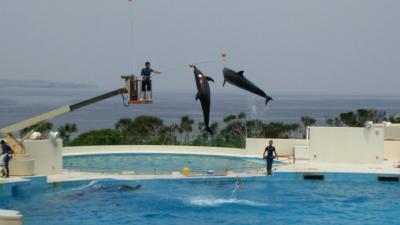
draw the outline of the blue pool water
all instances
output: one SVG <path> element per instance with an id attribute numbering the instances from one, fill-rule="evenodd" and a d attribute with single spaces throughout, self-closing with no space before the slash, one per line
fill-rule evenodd
<path id="1" fill-rule="evenodd" d="M 109 180 L 74 183 L 52 184 L 42 187 L 22 187 L 15 191 L 14 197 L 5 198 L 0 201 L 0 208 L 15 209 L 20 210 L 24 216 L 24 225 L 95 225 L 148 224 L 233 224 L 237 225 L 246 224 L 346 224 L 399 224 L 400 203 L 399 199 L 400 183 L 378 183 L 376 179 L 362 180 L 309 181 L 298 179 L 277 179 L 280 175 L 271 178 L 263 177 L 242 179 L 240 186 L 235 188 L 236 179 L 232 178 L 177 180 L 122 181 Z M 131 190 L 128 186 L 135 187 L 142 184 L 141 189 Z"/>
<path id="2" fill-rule="evenodd" d="M 232 157 L 218 156 L 192 155 L 170 154 L 109 154 L 105 155 L 95 155 L 73 156 L 65 156 L 63 163 L 65 169 L 70 170 L 90 172 L 111 172 L 134 171 L 138 174 L 156 174 L 169 173 L 172 171 L 181 171 L 183 167 L 188 167 L 193 171 L 202 171 L 213 170 L 217 172 L 223 172 L 227 170 L 236 171 L 242 171 L 257 170 L 265 166 L 265 161 L 261 159 L 253 159 Z"/>

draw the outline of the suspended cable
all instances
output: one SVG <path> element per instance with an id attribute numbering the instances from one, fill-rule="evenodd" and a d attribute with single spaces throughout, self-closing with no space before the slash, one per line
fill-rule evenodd
<path id="1" fill-rule="evenodd" d="M 128 6 L 129 14 L 130 34 L 129 46 L 128 50 L 130 55 L 131 60 L 130 65 L 131 63 L 132 71 L 134 71 L 135 70 L 134 65 L 135 60 L 134 53 L 134 29 L 133 12 L 133 8 L 134 0 L 128 0 L 128 2 L 129 8 Z"/>
<path id="2" fill-rule="evenodd" d="M 224 53 L 222 53 L 219 59 L 212 59 L 198 62 L 186 65 L 183 65 L 172 67 L 165 69 L 162 70 L 163 73 L 181 69 L 188 67 L 191 68 L 194 66 L 192 65 L 200 65 L 216 63 L 227 61 L 226 60 L 227 55 Z"/>

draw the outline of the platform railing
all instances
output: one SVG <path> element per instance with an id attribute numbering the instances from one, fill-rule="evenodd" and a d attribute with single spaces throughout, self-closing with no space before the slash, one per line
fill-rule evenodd
<path id="1" fill-rule="evenodd" d="M 144 80 L 144 79 L 136 77 L 134 77 L 134 79 L 130 84 L 130 88 L 129 99 L 130 101 L 145 100 L 152 100 L 152 91 L 147 89 L 149 88 L 147 86 L 146 89 L 147 94 L 145 97 L 142 90 L 142 84 Z M 152 81 L 150 78 L 150 86 L 152 86 Z"/>

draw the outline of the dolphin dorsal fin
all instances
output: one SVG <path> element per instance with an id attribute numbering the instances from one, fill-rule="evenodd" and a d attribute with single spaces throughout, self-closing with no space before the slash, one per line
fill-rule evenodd
<path id="1" fill-rule="evenodd" d="M 240 71 L 237 73 L 238 75 L 243 77 L 244 75 L 244 71 Z"/>

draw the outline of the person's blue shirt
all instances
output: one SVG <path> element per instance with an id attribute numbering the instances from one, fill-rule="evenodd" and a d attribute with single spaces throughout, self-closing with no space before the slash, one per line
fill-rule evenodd
<path id="1" fill-rule="evenodd" d="M 2 145 L 2 154 L 11 154 L 12 152 L 11 148 L 9 147 L 11 146 L 6 145 Z"/>
<path id="2" fill-rule="evenodd" d="M 154 70 L 150 68 L 143 68 L 141 72 L 141 75 L 147 78 L 150 78 L 152 72 L 154 72 Z"/>

